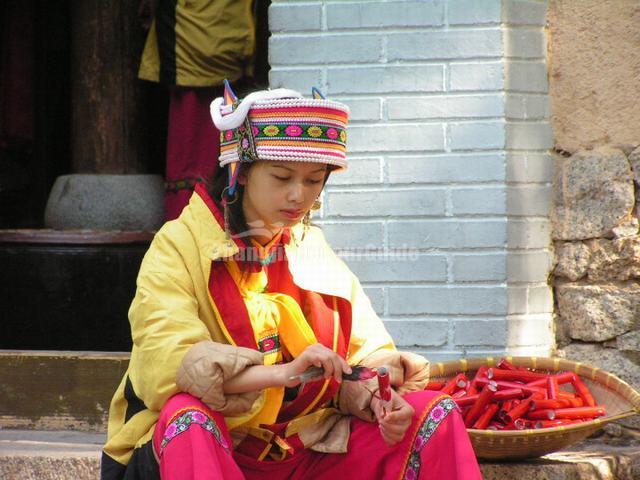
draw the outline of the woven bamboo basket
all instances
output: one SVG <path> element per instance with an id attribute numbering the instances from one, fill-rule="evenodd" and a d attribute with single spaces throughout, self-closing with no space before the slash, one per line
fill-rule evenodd
<path id="1" fill-rule="evenodd" d="M 468 429 L 476 456 L 481 459 L 512 460 L 536 457 L 559 450 L 586 438 L 610 422 L 640 413 L 640 394 L 629 385 L 615 376 L 600 369 L 580 363 L 558 358 L 528 357 L 511 357 L 504 357 L 514 365 L 527 367 L 535 371 L 546 373 L 561 371 L 569 371 L 578 374 L 590 390 L 598 404 L 606 407 L 606 416 L 579 424 L 541 429 L 530 429 L 515 431 L 500 431 Z M 493 366 L 500 360 L 496 358 L 488 358 L 464 359 L 441 363 L 434 363 L 430 365 L 431 379 L 435 381 L 447 379 L 461 372 L 466 372 L 469 377 L 482 365 Z"/>

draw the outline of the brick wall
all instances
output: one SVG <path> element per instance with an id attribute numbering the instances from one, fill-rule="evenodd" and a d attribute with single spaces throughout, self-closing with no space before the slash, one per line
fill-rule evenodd
<path id="1" fill-rule="evenodd" d="M 546 150 L 551 147 L 546 75 L 544 27 L 546 3 L 535 1 L 490 0 L 396 1 L 273 1 L 270 11 L 270 83 L 273 88 L 284 86 L 307 93 L 316 85 L 330 98 L 345 102 L 353 109 L 348 139 L 350 171 L 332 177 L 324 195 L 323 207 L 316 221 L 362 281 L 376 309 L 400 346 L 425 353 L 432 359 L 504 353 L 547 353 L 552 343 L 551 326 L 552 301 L 547 285 L 549 232 L 547 221 L 550 166 Z M 370 249 L 370 255 L 362 255 L 362 248 Z"/>

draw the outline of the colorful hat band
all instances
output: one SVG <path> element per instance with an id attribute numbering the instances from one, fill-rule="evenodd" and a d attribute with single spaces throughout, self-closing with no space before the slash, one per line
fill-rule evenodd
<path id="1" fill-rule="evenodd" d="M 346 126 L 348 119 L 348 111 L 343 108 L 335 108 L 335 102 L 321 101 L 327 105 L 302 106 L 298 105 L 290 106 L 290 100 L 268 102 L 266 105 L 254 104 L 248 115 L 251 132 L 251 139 L 246 133 L 246 124 L 234 129 L 221 131 L 221 142 L 220 166 L 236 161 L 271 160 L 307 161 L 331 164 L 343 169 L 347 167 L 346 154 Z M 253 150 L 258 158 L 251 158 Z M 254 150 L 249 147 L 253 139 Z"/>
<path id="2" fill-rule="evenodd" d="M 338 102 L 320 98 L 308 99 L 301 97 L 299 93 L 288 90 L 271 90 L 252 94 L 240 102 L 235 101 L 230 105 L 226 99 L 216 99 L 212 105 L 212 117 L 216 126 L 220 131 L 220 165 L 224 166 L 236 162 L 249 162 L 260 160 L 305 161 L 331 164 L 341 170 L 347 168 L 346 151 L 346 129 L 349 112 L 348 107 Z"/>

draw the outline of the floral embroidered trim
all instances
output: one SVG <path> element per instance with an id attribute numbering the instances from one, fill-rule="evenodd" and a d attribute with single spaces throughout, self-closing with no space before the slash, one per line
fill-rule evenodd
<path id="1" fill-rule="evenodd" d="M 279 336 L 276 332 L 276 334 L 272 334 L 263 338 L 259 340 L 258 345 L 261 352 L 265 354 L 276 352 L 280 350 L 280 341 Z"/>
<path id="2" fill-rule="evenodd" d="M 418 479 L 419 473 L 421 466 L 421 460 L 420 453 L 438 427 L 451 411 L 457 408 L 454 400 L 448 397 L 438 402 L 430 411 L 417 433 L 414 441 L 411 447 L 410 455 L 402 479 L 407 480 L 414 480 Z"/>
<path id="3" fill-rule="evenodd" d="M 346 139 L 347 135 L 345 130 L 336 126 L 311 124 L 307 123 L 290 124 L 286 123 L 270 123 L 266 125 L 254 125 L 251 130 L 252 136 L 256 139 L 260 139 L 264 138 L 269 139 L 277 138 L 282 139 L 310 139 L 320 141 L 324 141 L 346 143 Z M 220 142 L 223 147 L 231 143 L 240 142 L 245 138 L 246 126 L 242 126 L 233 130 L 227 130 L 220 133 Z"/>
<path id="4" fill-rule="evenodd" d="M 181 414 L 170 422 L 165 430 L 161 445 L 161 453 L 169 442 L 179 435 L 185 432 L 193 425 L 197 425 L 213 434 L 214 437 L 217 441 L 225 450 L 229 451 L 229 445 L 213 419 L 203 412 L 197 409 L 191 409 Z"/>

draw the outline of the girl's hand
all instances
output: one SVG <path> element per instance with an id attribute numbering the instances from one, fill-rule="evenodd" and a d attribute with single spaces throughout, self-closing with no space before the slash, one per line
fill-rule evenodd
<path id="1" fill-rule="evenodd" d="M 324 378 L 328 379 L 333 376 L 338 382 L 341 382 L 343 373 L 351 374 L 351 368 L 346 361 L 336 353 L 320 343 L 317 343 L 308 347 L 296 358 L 283 366 L 283 385 L 287 387 L 294 387 L 301 383 L 299 379 L 290 380 L 291 377 L 304 373 L 311 366 L 320 367 L 324 370 Z"/>
<path id="2" fill-rule="evenodd" d="M 398 394 L 392 390 L 392 396 L 390 401 L 383 407 L 382 403 L 378 397 L 372 397 L 371 408 L 375 415 L 380 427 L 380 431 L 384 441 L 390 446 L 400 442 L 404 437 L 411 424 L 415 412 L 412 406 L 408 403 Z"/>

